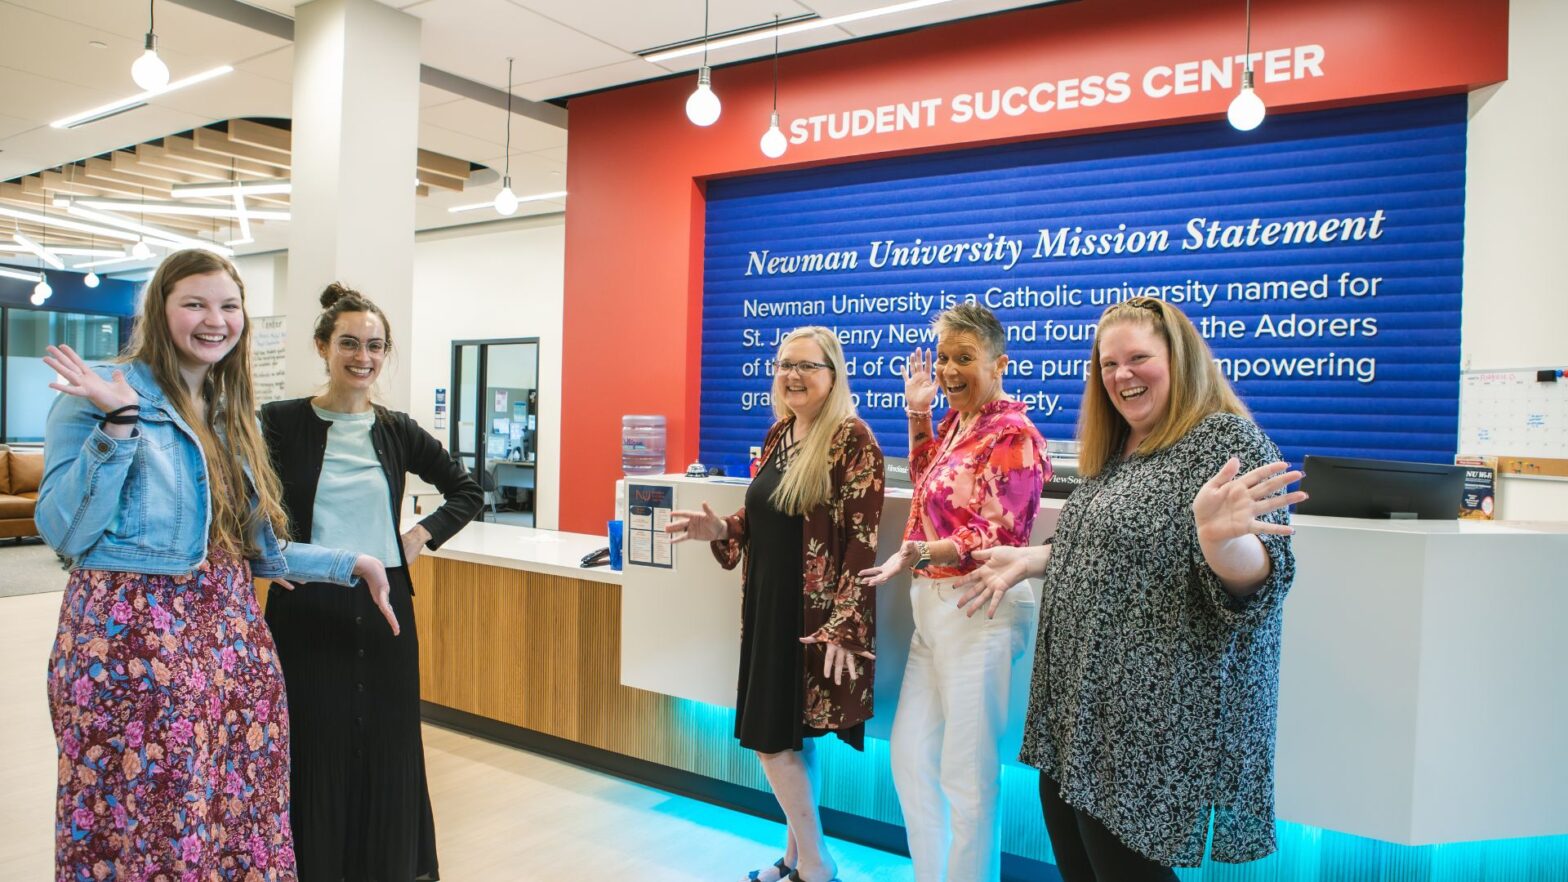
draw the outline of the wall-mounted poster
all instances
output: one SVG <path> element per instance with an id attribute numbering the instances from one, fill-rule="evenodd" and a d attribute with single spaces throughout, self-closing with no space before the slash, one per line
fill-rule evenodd
<path id="1" fill-rule="evenodd" d="M 285 366 L 286 316 L 263 316 L 251 318 L 252 342 L 251 364 L 256 403 L 257 407 L 285 399 Z"/>

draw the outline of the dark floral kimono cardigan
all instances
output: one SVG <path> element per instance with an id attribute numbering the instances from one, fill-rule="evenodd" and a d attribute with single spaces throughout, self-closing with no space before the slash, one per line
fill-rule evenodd
<path id="1" fill-rule="evenodd" d="M 802 601 L 805 636 L 814 634 L 854 652 L 874 651 L 875 589 L 862 584 L 857 573 L 876 564 L 878 528 L 883 506 L 884 458 L 869 426 L 854 416 L 843 423 L 832 440 L 831 500 L 805 514 L 802 532 L 804 568 Z M 804 680 L 804 724 L 813 728 L 831 730 L 850 728 L 873 716 L 874 662 L 857 658 L 862 671 L 857 680 L 845 677 L 840 685 L 822 676 L 824 644 L 806 644 L 802 676 Z M 746 553 L 749 536 L 745 507 L 725 519 L 728 528 L 727 539 L 711 543 L 714 555 L 727 570 L 744 561 L 743 585 L 750 557 Z M 792 421 L 793 416 L 777 422 L 769 431 L 763 444 L 762 461 L 767 462 Z"/>

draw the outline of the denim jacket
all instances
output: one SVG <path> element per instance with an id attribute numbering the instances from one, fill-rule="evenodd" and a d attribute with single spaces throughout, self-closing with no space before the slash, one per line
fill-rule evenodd
<path id="1" fill-rule="evenodd" d="M 130 438 L 116 439 L 103 432 L 95 405 L 83 398 L 61 393 L 48 414 L 45 436 L 45 468 L 34 517 L 44 539 L 76 568 L 168 575 L 189 575 L 207 558 L 211 513 L 204 454 L 194 432 L 176 412 L 144 362 L 134 362 L 93 368 L 107 380 L 117 366 L 140 397 L 139 423 Z M 251 560 L 253 575 L 352 585 L 356 553 L 296 542 L 281 544 L 268 520 L 257 518 L 252 539 L 260 554 Z"/>

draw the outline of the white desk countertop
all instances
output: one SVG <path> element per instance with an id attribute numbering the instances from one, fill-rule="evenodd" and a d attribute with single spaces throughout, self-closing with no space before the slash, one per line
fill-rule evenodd
<path id="1" fill-rule="evenodd" d="M 605 566 L 581 568 L 580 559 L 590 552 L 606 545 L 607 537 L 482 522 L 475 522 L 467 525 L 439 549 L 425 552 L 434 556 L 505 568 L 529 571 L 599 582 L 618 584 L 622 583 L 622 574 Z"/>

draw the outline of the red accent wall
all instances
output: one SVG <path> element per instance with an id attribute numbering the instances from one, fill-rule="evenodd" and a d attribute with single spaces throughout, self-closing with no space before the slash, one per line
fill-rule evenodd
<path id="1" fill-rule="evenodd" d="M 779 107 L 787 135 L 793 119 L 933 98 L 944 99 L 932 126 L 792 145 L 781 160 L 767 160 L 757 147 L 771 108 L 771 61 L 715 70 L 712 85 L 724 104 L 720 121 L 705 130 L 686 121 L 683 102 L 696 84 L 694 75 L 587 96 L 571 101 L 566 222 L 561 529 L 601 535 L 611 514 L 614 480 L 620 476 L 619 427 L 623 413 L 662 413 L 668 418 L 668 467 L 677 470 L 695 457 L 698 437 L 704 182 L 716 177 L 998 142 L 1223 118 L 1234 88 L 1153 98 L 1142 92 L 1141 75 L 1150 68 L 1243 53 L 1243 0 L 1081 0 L 787 56 L 781 61 Z M 1273 0 L 1253 6 L 1252 50 L 1321 45 L 1323 76 L 1270 83 L 1258 63 L 1257 90 L 1272 114 L 1471 90 L 1507 78 L 1507 5 L 1506 0 Z M 954 95 L 1128 71 L 1132 95 L 1124 102 L 955 123 L 948 118 Z"/>

